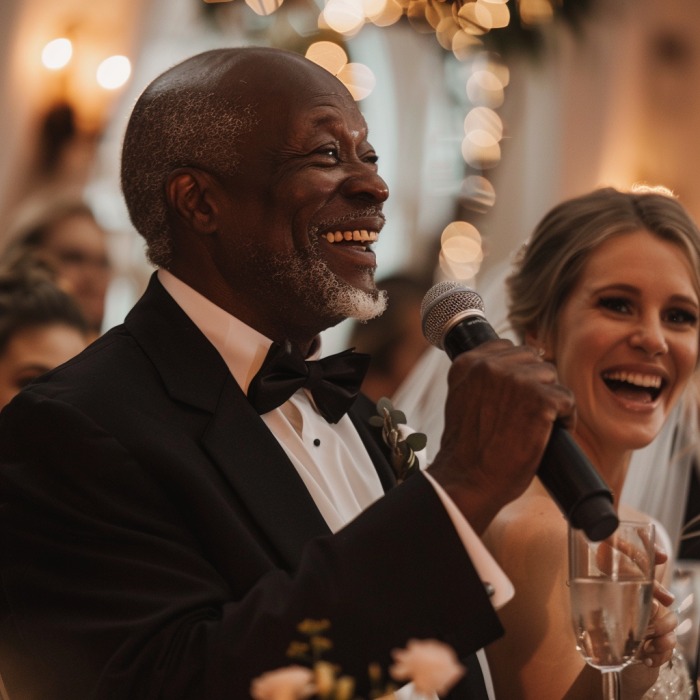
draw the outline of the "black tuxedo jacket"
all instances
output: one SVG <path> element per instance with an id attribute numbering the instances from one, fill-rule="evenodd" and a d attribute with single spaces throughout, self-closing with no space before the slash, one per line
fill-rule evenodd
<path id="1" fill-rule="evenodd" d="M 250 680 L 263 672 L 292 663 L 284 654 L 290 642 L 301 638 L 295 627 L 303 618 L 330 619 L 334 648 L 327 656 L 359 681 L 358 691 L 366 694 L 367 662 L 390 663 L 390 649 L 403 646 L 410 637 L 443 639 L 465 657 L 501 635 L 500 623 L 441 503 L 427 480 L 419 475 L 394 489 L 339 533 L 332 535 L 286 454 L 247 400 L 217 352 L 154 277 L 146 293 L 121 326 L 108 333 L 71 362 L 45 375 L 14 399 L 0 417 L 0 670 L 12 700 L 154 700 L 231 700 L 249 697 Z M 391 472 L 357 407 L 350 414 L 387 490 L 394 484 Z M 464 689 L 463 697 L 477 697 L 482 690 Z"/>

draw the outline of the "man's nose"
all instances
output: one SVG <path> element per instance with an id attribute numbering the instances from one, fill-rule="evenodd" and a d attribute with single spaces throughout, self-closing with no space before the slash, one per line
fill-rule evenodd
<path id="1" fill-rule="evenodd" d="M 389 197 L 389 192 L 388 187 L 383 179 L 375 172 L 367 170 L 363 168 L 346 179 L 343 188 L 343 194 L 349 198 L 360 199 L 372 203 L 383 203 Z"/>
<path id="2" fill-rule="evenodd" d="M 661 321 L 656 319 L 646 319 L 641 321 L 630 337 L 630 342 L 633 347 L 637 347 L 643 350 L 647 355 L 651 357 L 668 353 L 669 348 Z"/>

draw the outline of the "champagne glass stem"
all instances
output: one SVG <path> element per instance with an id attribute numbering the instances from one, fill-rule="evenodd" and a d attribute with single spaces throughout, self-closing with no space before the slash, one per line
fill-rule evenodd
<path id="1" fill-rule="evenodd" d="M 621 694 L 621 676 L 619 670 L 614 670 L 610 671 L 602 672 L 603 696 L 605 700 L 620 700 Z"/>

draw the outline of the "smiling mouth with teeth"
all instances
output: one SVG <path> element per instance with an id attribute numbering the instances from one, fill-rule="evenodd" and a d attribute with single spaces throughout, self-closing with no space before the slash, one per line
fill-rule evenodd
<path id="1" fill-rule="evenodd" d="M 367 244 L 378 241 L 378 232 L 374 231 L 360 230 L 348 231 L 341 231 L 329 232 L 321 235 L 330 243 L 349 243 L 353 244 L 358 242 Z"/>
<path id="2" fill-rule="evenodd" d="M 624 399 L 649 403 L 655 402 L 665 385 L 665 381 L 661 376 L 639 372 L 613 371 L 603 373 L 602 378 L 607 387 L 614 393 Z"/>

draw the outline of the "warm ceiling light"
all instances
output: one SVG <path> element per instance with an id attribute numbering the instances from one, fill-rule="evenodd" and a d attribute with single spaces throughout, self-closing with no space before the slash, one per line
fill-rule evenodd
<path id="1" fill-rule="evenodd" d="M 69 39 L 63 38 L 59 38 L 48 43 L 44 48 L 42 52 L 42 61 L 45 67 L 53 70 L 57 70 L 64 67 L 70 60 L 72 56 L 72 45 Z"/>
<path id="2" fill-rule="evenodd" d="M 124 56 L 117 55 L 106 59 L 101 63 L 97 70 L 96 78 L 101 87 L 108 89 L 116 89 L 124 85 L 130 76 L 131 70 L 131 65 L 129 60 Z"/>

